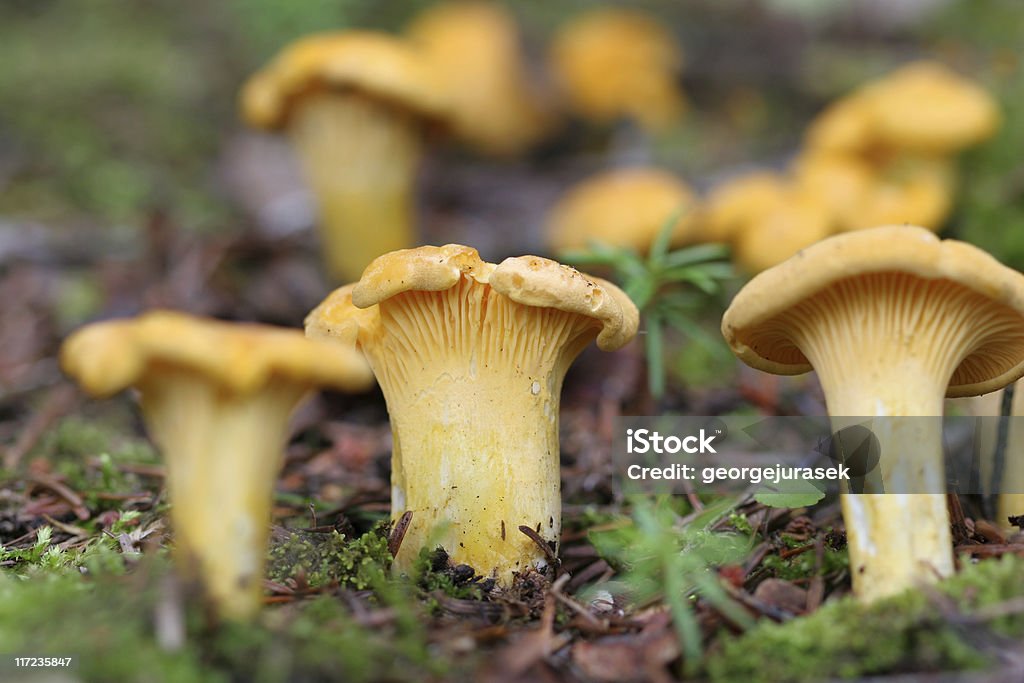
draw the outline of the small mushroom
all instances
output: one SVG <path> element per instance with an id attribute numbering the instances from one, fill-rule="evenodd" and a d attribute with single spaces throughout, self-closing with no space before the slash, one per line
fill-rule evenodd
<path id="1" fill-rule="evenodd" d="M 983 251 L 962 242 L 942 241 L 921 227 L 889 226 L 832 236 L 752 279 L 737 295 L 723 317 L 722 332 L 736 355 L 748 365 L 774 374 L 793 375 L 815 369 L 821 382 L 834 430 L 873 416 L 890 418 L 873 426 L 881 447 L 881 483 L 889 493 L 880 493 L 870 479 L 863 493 L 842 496 L 854 589 L 862 599 L 870 601 L 953 572 L 952 543 L 945 499 L 940 420 L 892 418 L 943 415 L 943 396 L 977 395 L 998 389 L 1024 375 L 1024 276 L 1002 265 Z"/>
<path id="2" fill-rule="evenodd" d="M 918 61 L 904 65 L 874 85 L 867 106 L 872 128 L 872 134 L 879 146 L 930 155 L 954 153 L 977 144 L 993 136 L 1000 126 L 1001 115 L 994 98 L 981 87 L 935 61 Z"/>
<path id="3" fill-rule="evenodd" d="M 93 396 L 106 397 L 133 386 L 139 389 L 142 409 L 150 433 L 161 449 L 167 466 L 167 482 L 178 565 L 186 577 L 198 579 L 220 615 L 238 620 L 251 616 L 259 606 L 274 483 L 282 463 L 289 416 L 311 389 L 320 385 L 351 391 L 367 389 L 372 383 L 372 373 L 360 354 L 337 345 L 305 338 L 300 331 L 257 325 L 218 322 L 169 311 L 154 311 L 131 320 L 103 322 L 84 327 L 66 339 L 60 354 L 62 368 Z"/>
<path id="4" fill-rule="evenodd" d="M 328 268 L 338 279 L 355 279 L 372 259 L 391 250 L 411 246 L 416 242 L 413 222 L 414 182 L 421 155 L 422 138 L 426 122 L 443 120 L 450 107 L 444 82 L 428 64 L 423 53 L 395 37 L 367 31 L 315 34 L 293 43 L 246 83 L 241 94 L 242 117 L 252 126 L 272 130 L 286 130 L 297 152 L 318 204 L 321 217 L 321 234 Z"/>
<path id="5" fill-rule="evenodd" d="M 753 171 L 732 178 L 715 187 L 708 195 L 704 209 L 701 213 L 699 233 L 702 241 L 728 243 L 739 233 L 762 215 L 783 203 L 786 195 L 787 180 L 779 174 L 766 171 Z"/>
<path id="6" fill-rule="evenodd" d="M 807 148 L 822 152 L 873 155 L 902 152 L 936 156 L 958 152 L 993 136 L 1000 124 L 1001 116 L 995 100 L 980 87 L 937 62 L 920 61 L 910 63 L 860 87 L 827 107 L 812 123 L 808 130 L 805 141 Z"/>
<path id="7" fill-rule="evenodd" d="M 917 225 L 938 232 L 944 225 L 952 209 L 956 183 L 956 171 L 952 162 L 943 158 L 900 155 L 880 165 L 876 174 L 861 194 L 859 202 L 849 204 L 838 212 L 840 230 L 855 230 L 879 225 L 900 224 Z"/>
<path id="8" fill-rule="evenodd" d="M 446 84 L 451 100 L 451 127 L 454 134 L 476 148 L 497 156 L 507 156 L 521 153 L 537 142 L 549 129 L 552 119 L 531 82 L 521 49 L 521 38 L 514 18 L 506 8 L 494 2 L 458 1 L 435 4 L 414 18 L 405 31 L 410 40 L 420 48 Z"/>
<path id="9" fill-rule="evenodd" d="M 608 171 L 591 176 L 568 190 L 550 211 L 547 220 L 547 241 L 550 248 L 557 251 L 586 247 L 591 241 L 630 248 L 645 253 L 669 221 L 674 220 L 672 244 L 677 246 L 695 239 L 697 197 L 685 182 L 667 171 L 648 167 L 630 167 Z"/>
<path id="10" fill-rule="evenodd" d="M 793 184 L 784 187 L 777 204 L 765 207 L 763 213 L 753 218 L 733 236 L 733 257 L 736 264 L 744 271 L 751 274 L 757 273 L 781 263 L 803 249 L 829 236 L 833 231 L 835 223 L 834 215 L 824 197 Z"/>
<path id="11" fill-rule="evenodd" d="M 637 331 L 638 311 L 624 293 L 611 284 L 536 255 L 510 258 L 497 265 L 481 261 L 475 249 L 458 245 L 398 251 L 376 259 L 357 283 L 336 290 L 306 318 L 307 335 L 357 345 L 367 356 L 385 396 L 392 425 L 392 517 L 398 519 L 407 511 L 413 514 L 396 559 L 396 568 L 408 571 L 422 548 L 439 543 L 453 560 L 509 585 L 515 572 L 544 567 L 557 551 L 561 523 L 558 426 L 561 383 L 570 363 L 595 337 L 599 348 L 609 351 L 623 346 Z M 543 539 L 543 549 L 532 537 Z"/>
<path id="12" fill-rule="evenodd" d="M 571 109 L 586 120 L 601 124 L 612 124 L 621 119 L 632 119 L 649 131 L 664 129 L 678 121 L 688 107 L 677 82 L 683 61 L 682 49 L 671 33 L 648 14 L 634 9 L 603 7 L 586 12 L 570 21 L 553 39 L 550 59 L 552 71 Z"/>
<path id="13" fill-rule="evenodd" d="M 863 89 L 859 89 L 829 104 L 810 122 L 804 137 L 804 148 L 816 153 L 852 155 L 863 154 L 872 145 L 872 122 L 869 107 Z"/>
<path id="14" fill-rule="evenodd" d="M 813 152 L 803 152 L 793 164 L 793 181 L 805 192 L 819 197 L 833 215 L 841 219 L 848 216 L 858 216 L 862 212 L 866 197 L 876 184 L 877 171 L 870 163 L 854 155 Z M 919 224 L 913 221 L 892 220 L 872 222 L 869 226 L 904 223 Z"/>

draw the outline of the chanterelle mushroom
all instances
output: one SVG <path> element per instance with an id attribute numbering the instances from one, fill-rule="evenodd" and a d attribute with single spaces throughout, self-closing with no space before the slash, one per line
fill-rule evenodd
<path id="1" fill-rule="evenodd" d="M 362 355 L 338 345 L 305 338 L 300 331 L 258 325 L 219 322 L 168 311 L 155 311 L 130 320 L 95 323 L 68 337 L 61 350 L 61 367 L 90 394 L 105 398 L 131 386 L 138 387 L 146 423 L 167 464 L 167 481 L 178 562 L 185 576 L 198 578 L 220 614 L 229 618 L 245 618 L 258 609 L 274 482 L 281 465 L 289 415 L 310 390 L 320 385 L 345 390 L 362 390 L 372 385 L 373 377 Z"/>
<path id="2" fill-rule="evenodd" d="M 904 224 L 917 225 L 938 232 L 943 226 L 952 208 L 956 189 L 956 168 L 949 159 L 928 157 L 916 158 L 908 155 L 894 157 L 877 166 L 877 174 L 856 205 L 852 204 L 839 213 L 840 229 L 852 230 L 886 224 Z"/>
<path id="3" fill-rule="evenodd" d="M 834 427 L 845 426 L 847 418 L 890 417 L 875 426 L 881 447 L 882 483 L 890 493 L 847 494 L 842 499 L 855 592 L 868 601 L 953 572 L 952 545 L 945 499 L 940 421 L 936 420 L 899 420 L 892 417 L 942 416 L 944 396 L 968 396 L 993 391 L 1024 375 L 1024 277 L 968 243 L 941 241 L 923 227 L 889 226 L 838 235 L 818 243 L 751 280 L 738 294 L 723 317 L 722 332 L 737 356 L 752 367 L 778 374 L 800 374 L 813 369 L 818 373 Z"/>
<path id="4" fill-rule="evenodd" d="M 635 120 L 647 130 L 667 129 L 680 119 L 688 105 L 677 84 L 683 61 L 682 50 L 672 33 L 655 19 L 642 11 L 620 7 L 598 7 L 573 18 L 553 39 L 550 58 L 551 68 L 571 109 L 587 120 L 602 124 L 614 123 L 623 118 Z"/>
<path id="5" fill-rule="evenodd" d="M 416 48 L 394 37 L 366 30 L 311 35 L 292 44 L 245 84 L 241 97 L 243 118 L 252 126 L 273 130 L 286 129 L 299 156 L 320 208 L 326 262 L 333 275 L 345 280 L 357 277 L 372 259 L 386 252 L 415 244 L 412 213 L 414 198 L 413 186 L 420 159 L 423 121 L 446 117 L 449 105 L 445 84 Z"/>
<path id="6" fill-rule="evenodd" d="M 924 155 L 943 155 L 957 152 L 981 142 L 995 134 L 1000 124 L 1001 115 L 996 101 L 979 86 L 937 62 L 919 61 L 909 63 L 856 89 L 822 111 L 809 127 L 806 138 L 807 148 L 818 152 L 863 154 L 874 157 L 908 152 Z"/>
<path id="7" fill-rule="evenodd" d="M 786 178 L 777 173 L 766 171 L 752 171 L 729 179 L 717 186 L 709 193 L 699 219 L 699 237 L 702 241 L 730 243 L 742 230 L 768 212 L 784 203 L 788 187 Z"/>
<path id="8" fill-rule="evenodd" d="M 357 344 L 367 356 L 385 396 L 393 430 L 392 515 L 396 518 L 411 510 L 411 522 L 395 562 L 407 570 L 427 542 L 441 544 L 453 559 L 508 584 L 514 572 L 545 565 L 547 554 L 518 528 L 526 525 L 556 551 L 561 527 L 558 426 L 561 383 L 570 363 L 594 338 L 604 351 L 621 347 L 637 332 L 638 310 L 616 286 L 535 255 L 507 259 L 498 265 L 482 262 L 475 249 L 458 245 L 397 251 L 379 258 L 370 265 L 359 282 L 336 290 L 306 318 L 307 335 Z"/>
<path id="9" fill-rule="evenodd" d="M 959 75 L 940 63 L 931 61 L 919 61 L 906 64 L 869 87 L 872 91 L 868 107 L 874 127 L 872 131 L 882 146 L 928 154 L 942 154 L 955 152 L 972 146 L 993 136 L 999 128 L 1001 116 L 996 100 L 979 85 Z"/>
<path id="10" fill-rule="evenodd" d="M 626 167 L 596 174 L 571 187 L 559 200 L 547 216 L 546 236 L 549 246 L 556 251 L 587 247 L 592 240 L 614 246 L 629 247 L 639 252 L 646 252 L 669 220 L 675 220 L 671 242 L 675 246 L 695 241 L 695 212 L 698 200 L 688 184 L 668 171 L 653 167 Z"/>
<path id="11" fill-rule="evenodd" d="M 454 0 L 433 5 L 417 16 L 405 31 L 410 39 L 421 48 L 445 83 L 451 99 L 451 126 L 456 135 L 472 145 L 489 153 L 501 156 L 521 153 L 543 136 L 552 122 L 550 114 L 543 105 L 530 78 L 522 52 L 518 27 L 509 10 L 499 4 L 477 0 Z"/>
<path id="12" fill-rule="evenodd" d="M 814 193 L 799 185 L 791 184 L 784 188 L 775 206 L 765 206 L 763 212 L 737 231 L 733 238 L 733 254 L 735 263 L 746 273 L 756 273 L 781 263 L 799 251 L 827 237 L 832 231 L 834 219 L 824 196 Z"/>

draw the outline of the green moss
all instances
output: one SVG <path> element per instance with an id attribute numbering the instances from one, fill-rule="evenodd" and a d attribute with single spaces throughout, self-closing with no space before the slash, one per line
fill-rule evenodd
<path id="1" fill-rule="evenodd" d="M 86 681 L 226 681 L 227 677 L 204 671 L 198 655 L 189 650 L 173 653 L 164 652 L 154 639 L 151 612 L 154 602 L 152 593 L 141 589 L 137 580 L 107 577 L 101 581 L 90 581 L 75 573 L 58 573 L 46 572 L 24 579 L 0 573 L 0 651 L 10 653 L 44 653 L 48 656 L 74 656 L 78 665 L 77 675 Z"/>
<path id="2" fill-rule="evenodd" d="M 117 494 L 136 493 L 153 488 L 161 482 L 121 469 L 122 465 L 159 465 L 161 461 L 155 448 L 146 439 L 124 436 L 131 430 L 121 422 L 129 417 L 113 414 L 104 422 L 73 417 L 65 419 L 46 434 L 31 456 L 46 460 L 74 491 L 82 495 L 89 507 L 94 510 L 110 509 L 120 504 L 115 498 L 100 498 L 98 494 Z"/>
<path id="3" fill-rule="evenodd" d="M 754 534 L 754 530 L 751 524 L 745 514 L 734 512 L 728 516 L 729 522 L 735 530 L 748 536 L 752 536 Z"/>
<path id="4" fill-rule="evenodd" d="M 268 683 L 296 680 L 341 680 L 357 682 L 376 680 L 417 680 L 446 671 L 446 663 L 429 653 L 425 628 L 416 620 L 397 619 L 394 625 L 373 629 L 361 626 L 337 598 L 322 596 L 306 602 L 267 612 L 258 624 L 229 624 L 222 628 L 211 642 L 207 654 L 210 666 L 233 673 L 233 679 Z"/>
<path id="5" fill-rule="evenodd" d="M 16 548 L 0 546 L 0 560 L 6 568 L 1 575 L 28 579 L 45 574 L 122 575 L 126 568 L 126 555 L 121 552 L 116 535 L 126 531 L 126 523 L 116 522 L 111 526 L 110 534 L 99 534 L 93 537 L 81 547 L 74 549 L 65 549 L 52 542 L 53 531 L 48 525 L 37 528 L 35 541 L 31 544 Z M 125 513 L 125 517 L 132 518 L 135 513 Z"/>
<path id="6" fill-rule="evenodd" d="M 285 530 L 272 542 L 268 562 L 268 578 L 279 583 L 304 577 L 306 583 L 313 588 L 334 585 L 360 590 L 373 588 L 384 584 L 392 559 L 387 546 L 387 524 L 379 524 L 373 530 L 354 540 L 348 540 L 339 532 L 321 533 L 298 530 Z"/>
<path id="7" fill-rule="evenodd" d="M 898 672 L 978 669 L 990 664 L 989 657 L 975 645 L 991 640 L 991 633 L 1019 638 L 1024 632 L 1024 615 L 1009 616 L 979 624 L 958 625 L 941 609 L 938 598 L 921 591 L 912 591 L 865 607 L 848 598 L 827 604 L 812 615 L 781 624 L 763 623 L 738 638 L 727 639 L 708 659 L 707 668 L 711 680 L 717 683 L 754 680 L 775 683 L 818 681 L 836 677 L 844 679 Z M 965 614 L 1024 594 L 1024 584 L 1019 580 L 1024 570 L 1024 559 L 1008 556 L 998 560 L 990 560 L 971 567 L 937 587 L 938 592 L 947 597 Z"/>
<path id="8" fill-rule="evenodd" d="M 776 554 L 766 556 L 762 563 L 763 567 L 771 571 L 773 576 L 783 579 L 792 580 L 812 577 L 818 575 L 831 575 L 846 569 L 849 567 L 848 554 L 845 548 L 835 549 L 826 543 L 824 550 L 820 567 L 813 549 L 784 558 Z M 783 534 L 781 538 L 785 546 L 792 549 L 799 548 L 807 545 L 807 540 L 797 539 Z"/>
<path id="9" fill-rule="evenodd" d="M 168 557 L 147 555 L 131 574 L 108 564 L 117 553 L 102 545 L 87 552 L 64 554 L 69 561 L 60 570 L 38 564 L 20 564 L 20 573 L 0 569 L 0 652 L 75 656 L 78 663 L 77 677 L 84 681 L 191 681 L 216 683 L 245 680 L 260 683 L 300 680 L 416 680 L 444 675 L 450 664 L 430 650 L 429 633 L 409 587 L 387 581 L 376 587 L 375 598 L 390 617 L 373 626 L 364 626 L 349 612 L 348 602 L 329 595 L 266 608 L 255 623 L 210 625 L 201 606 L 185 604 L 185 644 L 171 651 L 161 645 L 156 628 L 161 610 L 175 603 L 174 593 L 167 593 Z M 377 549 L 376 540 L 363 544 Z"/>

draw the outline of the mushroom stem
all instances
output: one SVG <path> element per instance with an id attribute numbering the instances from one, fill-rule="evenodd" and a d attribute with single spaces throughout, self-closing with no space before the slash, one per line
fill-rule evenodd
<path id="1" fill-rule="evenodd" d="M 547 554 L 518 529 L 522 524 L 534 530 L 557 551 L 561 525 L 558 430 L 560 389 L 570 363 L 598 332 L 592 319 L 554 309 L 522 306 L 470 277 L 463 277 L 452 289 L 434 292 L 408 291 L 381 302 L 379 323 L 365 334 L 374 341 L 362 344 L 387 401 L 393 431 L 392 514 L 396 518 L 412 510 L 412 521 L 395 562 L 398 569 L 408 570 L 423 547 L 442 545 L 455 562 L 468 564 L 482 574 L 494 574 L 502 583 L 511 583 L 512 572 L 544 567 Z"/>
<path id="2" fill-rule="evenodd" d="M 876 358 L 862 364 L 854 357 L 837 373 L 821 372 L 821 379 L 835 432 L 866 417 L 884 417 L 871 423 L 870 429 L 879 442 L 882 491 L 878 492 L 878 479 L 866 478 L 864 494 L 845 494 L 840 498 L 847 537 L 854 591 L 867 602 L 899 592 L 907 587 L 953 573 L 952 541 L 945 495 L 937 493 L 904 493 L 908 491 L 940 491 L 945 487 L 940 418 L 931 416 L 941 415 L 945 384 L 915 370 L 907 358 L 894 356 L 887 360 Z M 881 390 L 845 382 L 857 377 L 889 377 L 894 381 Z M 809 350 L 807 356 L 817 363 Z"/>
<path id="3" fill-rule="evenodd" d="M 1024 418 L 1024 382 L 1018 381 L 1014 388 L 1011 411 L 1011 418 L 1008 430 L 1003 462 L 1003 470 L 1000 480 L 1000 489 L 997 500 L 997 522 L 1005 531 L 1012 531 L 1018 527 L 1009 521 L 1010 516 L 1024 516 L 1024 458 L 1021 453 L 1024 449 Z"/>
<path id="4" fill-rule="evenodd" d="M 274 484 L 281 465 L 289 415 L 307 393 L 308 385 L 275 378 L 261 391 L 241 394 L 228 391 L 196 372 L 174 371 L 155 371 L 140 385 L 142 407 L 151 435 L 164 451 L 177 561 L 184 576 L 199 580 L 221 616 L 231 619 L 246 619 L 259 609 Z"/>
<path id="5" fill-rule="evenodd" d="M 723 317 L 722 331 L 736 355 L 754 367 L 779 374 L 799 374 L 813 368 L 819 375 L 834 430 L 869 419 L 881 450 L 878 476 L 882 489 L 869 476 L 862 493 L 848 493 L 843 501 L 854 589 L 862 600 L 870 601 L 949 574 L 953 569 L 949 515 L 945 503 L 945 470 L 942 451 L 942 398 L 987 394 L 1019 378 L 1024 370 L 1024 277 L 971 245 L 951 240 L 941 241 L 923 227 L 884 226 L 830 237 L 757 276 L 739 292 Z"/>
<path id="6" fill-rule="evenodd" d="M 997 304 L 951 282 L 921 286 L 921 280 L 909 274 L 876 273 L 837 283 L 834 287 L 802 302 L 796 309 L 789 334 L 819 374 L 834 430 L 866 417 L 887 417 L 871 427 L 881 446 L 881 481 L 886 493 L 871 492 L 870 481 L 865 494 L 845 494 L 842 501 L 855 593 L 868 601 L 898 592 L 909 586 L 953 573 L 952 543 L 944 494 L 891 492 L 943 491 L 945 479 L 941 437 L 942 402 L 954 370 L 1003 320 Z M 913 288 L 921 289 L 917 298 L 905 296 Z"/>
<path id="7" fill-rule="evenodd" d="M 414 242 L 413 215 L 414 183 L 421 152 L 420 132 L 410 115 L 361 95 L 349 93 L 324 92 L 308 97 L 293 114 L 288 129 L 316 198 L 321 220 L 321 236 L 327 266 L 332 276 L 346 281 L 357 279 L 372 260 L 383 253 L 411 246 Z"/>

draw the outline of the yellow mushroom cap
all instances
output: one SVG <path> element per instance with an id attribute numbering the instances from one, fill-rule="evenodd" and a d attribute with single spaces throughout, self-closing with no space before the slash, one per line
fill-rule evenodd
<path id="1" fill-rule="evenodd" d="M 241 107 L 244 120 L 256 128 L 279 129 L 286 125 L 292 107 L 307 94 L 321 90 L 355 91 L 377 100 L 388 102 L 431 118 L 441 118 L 446 114 L 449 104 L 443 81 L 423 58 L 423 54 L 404 41 L 386 34 L 369 31 L 345 31 L 310 35 L 294 42 L 246 82 L 241 92 Z"/>
<path id="2" fill-rule="evenodd" d="M 352 391 L 364 390 L 373 385 L 373 375 L 359 351 L 332 343 L 307 339 L 301 331 L 249 323 L 228 323 L 159 309 L 130 320 L 109 321 L 89 325 L 72 334 L 61 347 L 60 359 L 63 370 L 78 381 L 87 392 L 98 397 L 108 396 L 139 383 L 151 367 L 183 368 L 206 377 L 230 391 L 242 394 L 257 391 L 276 378 Z"/>
<path id="3" fill-rule="evenodd" d="M 857 154 L 866 150 L 873 143 L 872 132 L 873 124 L 868 94 L 863 90 L 858 90 L 839 99 L 825 107 L 810 123 L 804 137 L 804 145 L 809 150 L 820 153 L 843 154 Z"/>
<path id="4" fill-rule="evenodd" d="M 831 209 L 823 198 L 794 186 L 788 186 L 778 203 L 766 209 L 763 214 L 751 219 L 733 238 L 733 256 L 737 265 L 746 273 L 757 273 L 781 263 L 801 250 L 825 238 L 833 231 L 834 219 Z"/>
<path id="5" fill-rule="evenodd" d="M 496 265 L 482 261 L 474 248 L 449 243 L 442 247 L 426 246 L 384 254 L 369 265 L 359 282 L 335 291 L 306 318 L 307 334 L 313 337 L 329 337 L 353 340 L 358 327 L 358 315 L 355 309 L 366 309 L 404 292 L 417 291 L 441 291 L 453 288 L 464 275 L 521 305 L 539 308 L 551 308 L 591 318 L 600 329 L 596 342 L 602 350 L 613 350 L 626 344 L 636 333 L 639 317 L 636 307 L 620 289 L 602 279 L 583 274 L 571 267 L 537 256 L 511 257 Z"/>
<path id="6" fill-rule="evenodd" d="M 855 291 L 854 281 L 861 275 L 893 273 L 910 276 L 913 284 L 903 287 L 898 295 L 913 299 L 932 287 L 954 287 L 976 297 L 976 305 L 998 313 L 998 324 L 990 323 L 983 343 L 959 361 L 946 392 L 949 397 L 974 395 L 994 391 L 1024 375 L 1024 277 L 970 244 L 951 240 L 941 241 L 927 229 L 911 226 L 886 226 L 834 236 L 804 250 L 783 263 L 756 276 L 737 295 L 723 317 L 722 332 L 735 354 L 751 367 L 784 376 L 811 371 L 811 364 L 778 321 L 803 303 L 829 292 Z M 900 340 L 879 340 L 883 343 L 899 344 Z"/>
<path id="7" fill-rule="evenodd" d="M 832 212 L 837 215 L 855 214 L 860 208 L 869 189 L 873 187 L 877 172 L 868 162 L 857 156 L 841 154 L 810 153 L 800 154 L 793 167 L 793 174 L 796 184 L 805 192 L 819 196 Z M 872 223 L 872 225 L 904 222 L 895 220 Z"/>
<path id="8" fill-rule="evenodd" d="M 646 251 L 669 220 L 677 218 L 672 240 L 677 245 L 694 239 L 696 196 L 686 183 L 669 172 L 653 168 L 625 168 L 597 174 L 570 188 L 550 211 L 547 220 L 547 242 L 555 251 L 586 247 L 592 240 L 615 246 L 630 247 L 640 252 Z"/>
<path id="9" fill-rule="evenodd" d="M 655 20 L 643 12 L 620 8 L 600 8 L 582 14 L 561 29 L 554 39 L 551 51 L 552 69 L 572 108 L 585 117 L 602 122 L 612 122 L 619 117 L 633 117 L 647 128 L 656 129 L 671 124 L 685 111 L 686 105 L 675 81 L 683 63 L 682 51 L 673 36 Z"/>
<path id="10" fill-rule="evenodd" d="M 1000 124 L 1000 112 L 994 98 L 981 87 L 939 63 L 931 61 L 919 61 L 906 65 L 888 75 L 874 87 L 866 105 L 872 122 L 873 134 L 882 146 L 933 154 L 950 153 L 972 146 L 994 135 Z"/>
<path id="11" fill-rule="evenodd" d="M 701 240 L 707 242 L 731 242 L 735 236 L 758 218 L 779 205 L 785 200 L 787 189 L 787 182 L 780 174 L 764 171 L 757 171 L 735 177 L 715 187 L 709 194 L 700 218 L 701 225 L 700 236 Z"/>
<path id="12" fill-rule="evenodd" d="M 538 139 L 548 127 L 549 119 L 531 85 L 523 59 L 518 28 L 510 12 L 497 3 L 471 1 L 440 2 L 418 15 L 405 31 L 411 41 L 421 48 L 447 86 L 450 94 L 452 129 L 466 141 L 494 154 L 513 154 L 521 151 Z"/>
<path id="13" fill-rule="evenodd" d="M 812 121 L 805 136 L 805 144 L 808 149 L 821 152 L 861 154 L 879 150 L 907 151 L 925 154 L 947 154 L 967 148 L 994 135 L 1000 124 L 1001 115 L 995 99 L 979 86 L 937 62 L 917 61 L 906 65 L 862 86 L 828 106 Z"/>

